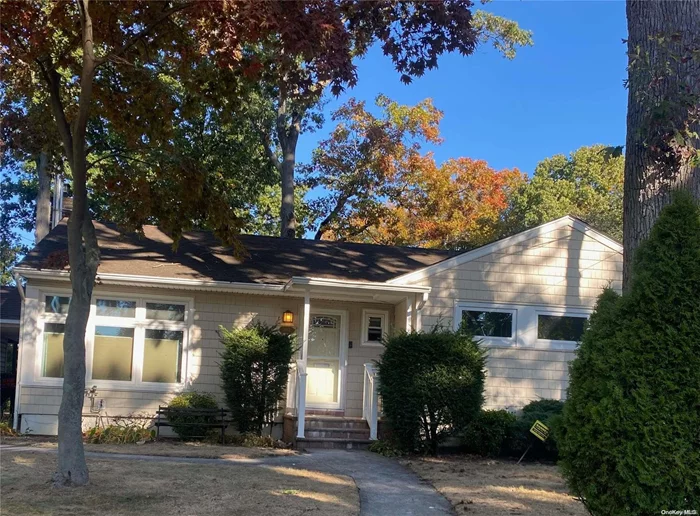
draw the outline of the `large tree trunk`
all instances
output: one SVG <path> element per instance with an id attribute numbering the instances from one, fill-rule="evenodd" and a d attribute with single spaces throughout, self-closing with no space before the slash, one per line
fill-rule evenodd
<path id="1" fill-rule="evenodd" d="M 282 195 L 280 212 L 281 228 L 281 237 L 286 238 L 295 238 L 296 234 L 296 220 L 294 210 L 294 177 L 296 140 L 293 147 L 288 145 L 283 148 L 283 158 L 281 166 L 281 191 Z"/>
<path id="2" fill-rule="evenodd" d="M 68 248 L 72 293 L 66 323 L 63 346 L 64 350 L 64 369 L 63 394 L 58 416 L 58 466 L 53 478 L 55 486 L 78 486 L 87 484 L 89 479 L 82 439 L 82 412 L 84 401 L 86 367 L 85 360 L 85 334 L 89 316 L 92 293 L 99 261 L 99 251 L 94 229 L 88 208 L 87 186 L 86 132 L 93 89 L 93 79 L 97 62 L 94 55 L 92 23 L 88 8 L 89 0 L 80 0 L 83 55 L 78 112 L 71 127 L 67 121 L 60 97 L 60 77 L 55 70 L 46 73 L 46 79 L 50 87 L 52 108 L 73 177 L 73 208 L 68 223 Z"/>
<path id="3" fill-rule="evenodd" d="M 689 49 L 700 50 L 700 0 L 627 0 L 629 74 L 629 85 L 624 192 L 624 260 L 623 287 L 628 289 L 631 278 L 631 266 L 636 248 L 649 234 L 662 208 L 670 202 L 673 189 L 687 189 L 700 199 L 700 172 L 687 160 L 668 157 L 670 135 L 663 132 L 663 121 L 650 122 L 652 112 L 661 105 L 672 113 L 669 117 L 677 128 L 689 123 L 689 131 L 700 129 L 687 106 L 682 106 L 680 100 L 684 91 L 697 101 L 700 90 L 700 58 L 685 59 Z M 698 149 L 698 141 L 692 138 L 685 143 Z"/>
<path id="4" fill-rule="evenodd" d="M 280 210 L 280 234 L 282 238 L 296 238 L 296 220 L 294 212 L 294 175 L 296 148 L 301 128 L 301 116 L 293 110 L 289 112 L 287 98 L 281 88 L 278 104 L 275 128 L 282 153 L 282 162 L 277 161 L 271 151 L 267 151 L 281 175 L 281 190 L 282 196 Z"/>
<path id="5" fill-rule="evenodd" d="M 36 202 L 36 216 L 35 239 L 36 243 L 40 242 L 48 233 L 50 229 L 51 201 L 51 181 L 48 172 L 48 167 L 49 157 L 47 152 L 42 151 L 36 159 L 36 165 L 38 180 L 38 192 Z"/>

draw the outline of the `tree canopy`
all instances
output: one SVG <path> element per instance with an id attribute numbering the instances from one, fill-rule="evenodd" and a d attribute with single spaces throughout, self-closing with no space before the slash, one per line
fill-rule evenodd
<path id="1" fill-rule="evenodd" d="M 568 156 L 561 154 L 542 160 L 536 167 L 531 179 L 515 192 L 512 197 L 506 224 L 508 231 L 515 232 L 533 227 L 568 214 L 582 219 L 597 229 L 620 241 L 622 237 L 622 213 L 624 157 L 611 154 L 605 145 L 592 145 L 577 149 Z"/>

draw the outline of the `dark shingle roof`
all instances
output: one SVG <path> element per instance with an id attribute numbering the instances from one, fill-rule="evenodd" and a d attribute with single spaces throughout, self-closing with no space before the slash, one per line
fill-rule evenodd
<path id="1" fill-rule="evenodd" d="M 0 286 L 0 320 L 18 321 L 20 320 L 21 308 L 21 299 L 18 291 L 15 286 Z"/>
<path id="2" fill-rule="evenodd" d="M 241 235 L 240 240 L 249 255 L 239 259 L 234 257 L 231 247 L 224 247 L 210 232 L 196 231 L 186 233 L 181 240 L 177 250 L 173 250 L 171 239 L 155 226 L 144 226 L 144 236 L 133 234 L 123 235 L 112 225 L 95 222 L 101 253 L 101 261 L 98 273 L 112 273 L 183 279 L 282 284 L 294 276 L 303 276 L 332 279 L 375 282 L 382 282 L 438 262 L 456 253 L 440 250 L 349 243 Z M 54 228 L 22 261 L 21 267 L 40 269 L 67 269 L 67 234 L 65 221 Z"/>

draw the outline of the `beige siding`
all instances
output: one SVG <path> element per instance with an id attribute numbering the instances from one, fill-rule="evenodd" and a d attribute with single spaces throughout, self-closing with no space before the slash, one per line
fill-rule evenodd
<path id="1" fill-rule="evenodd" d="M 440 325 L 452 328 L 456 301 L 463 302 L 532 305 L 576 309 L 591 309 L 603 288 L 609 285 L 620 290 L 622 274 L 622 256 L 620 252 L 571 227 L 564 227 L 443 271 L 415 283 L 433 287 L 430 297 L 422 311 L 424 328 Z M 487 389 L 487 405 L 491 407 L 520 407 L 530 401 L 542 398 L 563 398 L 568 384 L 567 364 L 574 356 L 572 352 L 539 350 L 516 348 L 493 348 L 489 350 Z"/>
<path id="2" fill-rule="evenodd" d="M 102 293 L 124 294 L 134 297 L 161 296 L 193 299 L 194 319 L 190 332 L 187 371 L 187 389 L 213 393 L 223 405 L 218 363 L 222 348 L 217 331 L 219 326 L 242 327 L 254 320 L 272 324 L 278 322 L 283 311 L 292 310 L 295 314 L 295 323 L 299 325 L 304 299 L 289 297 L 182 291 L 165 289 L 114 287 L 95 288 L 95 297 Z M 317 300 L 311 298 L 311 312 L 324 309 L 346 310 L 348 314 L 348 340 L 354 344 L 347 352 L 345 412 L 349 416 L 362 416 L 363 364 L 378 358 L 382 348 L 361 346 L 362 310 L 366 308 L 385 310 L 389 313 L 389 325 L 393 324 L 394 305 L 389 305 Z M 35 433 L 55 433 L 55 421 L 61 398 L 61 386 L 37 386 L 33 374 L 35 360 L 34 350 L 38 334 L 31 316 L 25 329 L 28 337 L 22 346 L 26 361 L 23 365 L 20 411 L 23 415 L 23 429 L 32 428 Z M 106 407 L 104 413 L 109 416 L 141 414 L 153 414 L 159 405 L 167 403 L 176 393 L 98 388 L 98 399 L 103 399 Z M 44 293 L 67 288 L 67 283 L 34 282 L 30 284 L 31 289 L 39 289 L 40 301 Z M 27 305 L 33 307 L 34 319 L 39 312 L 38 302 L 30 300 Z M 89 400 L 86 399 L 84 414 L 89 415 Z"/>

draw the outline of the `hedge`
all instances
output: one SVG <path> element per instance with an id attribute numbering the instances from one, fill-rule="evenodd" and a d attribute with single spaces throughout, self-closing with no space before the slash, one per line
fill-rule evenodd
<path id="1" fill-rule="evenodd" d="M 629 290 L 621 296 L 610 290 L 605 291 L 599 300 L 570 371 L 570 386 L 560 432 L 561 467 L 571 490 L 582 499 L 593 515 L 659 514 L 664 510 L 697 510 L 700 506 L 700 210 L 689 194 L 678 194 L 670 205 L 663 209 L 648 238 L 635 253 Z"/>

